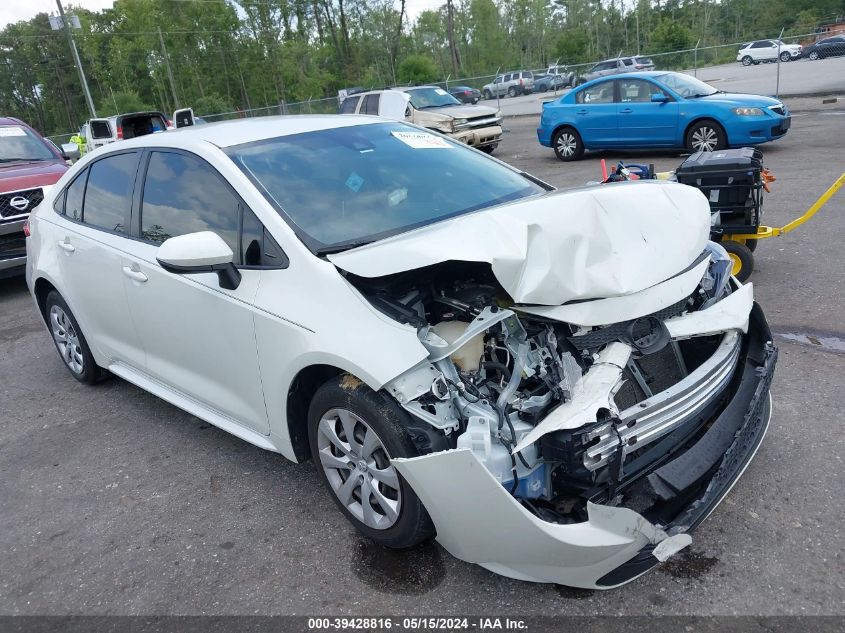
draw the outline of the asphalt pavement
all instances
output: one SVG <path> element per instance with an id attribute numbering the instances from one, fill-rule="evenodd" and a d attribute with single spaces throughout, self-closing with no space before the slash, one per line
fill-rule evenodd
<path id="1" fill-rule="evenodd" d="M 722 65 L 684 71 L 710 84 L 715 88 L 727 92 L 736 92 L 788 98 L 812 95 L 845 95 L 845 56 L 814 61 L 803 59 L 780 64 L 780 76 L 778 80 L 778 63 L 765 63 L 744 67 L 738 62 Z M 544 101 L 552 100 L 569 91 L 564 91 L 539 93 L 515 97 L 480 101 L 480 105 L 493 105 L 497 103 L 504 116 L 539 115 Z"/>
<path id="2" fill-rule="evenodd" d="M 498 614 L 502 615 L 743 614 L 845 614 L 845 532 L 843 510 L 845 435 L 842 431 L 845 323 L 845 270 L 841 240 L 845 233 L 845 190 L 812 221 L 792 234 L 760 243 L 752 282 L 782 349 L 773 387 L 774 413 L 770 430 L 756 458 L 722 505 L 694 532 L 692 545 L 664 565 L 618 590 L 591 592 L 510 580 L 457 560 L 433 542 L 409 552 L 390 552 L 360 537 L 337 510 L 310 463 L 296 465 L 230 436 L 115 377 L 93 388 L 77 384 L 62 365 L 21 279 L 0 282 L 0 614 Z M 781 225 L 806 208 L 844 169 L 845 115 L 835 104 L 798 113 L 788 137 L 764 147 L 765 161 L 778 178 L 765 202 L 766 221 Z M 508 132 L 495 156 L 564 188 L 599 178 L 598 158 L 654 163 L 659 170 L 673 169 L 683 159 L 675 153 L 605 153 L 564 165 L 536 142 L 534 116 L 507 119 Z"/>

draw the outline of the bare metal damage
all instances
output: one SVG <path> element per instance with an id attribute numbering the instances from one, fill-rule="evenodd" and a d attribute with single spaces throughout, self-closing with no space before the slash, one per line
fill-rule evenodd
<path id="1" fill-rule="evenodd" d="M 661 561 L 690 544 L 692 539 L 687 533 L 670 536 L 630 509 L 588 504 L 589 522 L 570 525 L 550 524 L 529 513 L 490 474 L 469 450 L 459 449 L 407 459 L 395 459 L 391 462 L 415 490 L 431 516 L 437 530 L 437 540 L 453 555 L 462 560 L 478 564 L 496 573 L 521 580 L 562 584 L 592 589 L 609 587 L 597 586 L 596 581 L 634 556 L 647 544 L 660 544 L 655 556 Z"/>

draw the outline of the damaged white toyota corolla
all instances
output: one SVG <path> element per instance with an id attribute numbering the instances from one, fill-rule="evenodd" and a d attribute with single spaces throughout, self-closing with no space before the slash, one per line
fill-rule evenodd
<path id="1" fill-rule="evenodd" d="M 629 183 L 562 192 L 469 148 L 412 126 L 370 117 L 279 117 L 224 123 L 141 137 L 85 155 L 52 189 L 30 219 L 26 278 L 61 357 L 75 378 L 91 384 L 109 371 L 258 446 L 299 461 L 314 457 L 318 471 L 345 515 L 364 535 L 392 547 L 408 547 L 433 536 L 456 557 L 513 578 L 603 589 L 626 583 L 691 543 L 690 532 L 724 497 L 753 457 L 770 422 L 769 388 L 778 352 L 751 289 L 730 277 L 731 262 L 721 247 L 708 241 L 710 214 L 706 199 L 695 189 L 671 183 Z"/>

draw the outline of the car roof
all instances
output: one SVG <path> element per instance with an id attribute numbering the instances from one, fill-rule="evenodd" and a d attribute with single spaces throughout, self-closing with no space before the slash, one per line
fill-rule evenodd
<path id="1" fill-rule="evenodd" d="M 174 146 L 178 147 L 207 143 L 223 148 L 272 138 L 315 131 L 379 123 L 396 122 L 372 116 L 348 115 L 288 115 L 250 118 L 216 122 L 146 135 L 123 141 L 114 148 Z"/>
<path id="2" fill-rule="evenodd" d="M 0 117 L 0 126 L 13 125 L 26 125 L 29 127 L 26 123 L 16 118 L 12 117 Z"/>

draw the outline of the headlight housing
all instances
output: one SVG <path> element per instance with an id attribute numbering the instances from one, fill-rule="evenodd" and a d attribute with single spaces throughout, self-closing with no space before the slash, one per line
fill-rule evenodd
<path id="1" fill-rule="evenodd" d="M 756 107 L 736 107 L 738 108 L 733 108 L 732 112 L 739 116 L 763 116 L 763 109 Z"/>
<path id="2" fill-rule="evenodd" d="M 468 121 L 464 118 L 457 118 L 452 121 L 453 130 L 458 130 L 462 128 L 467 126 Z"/>

